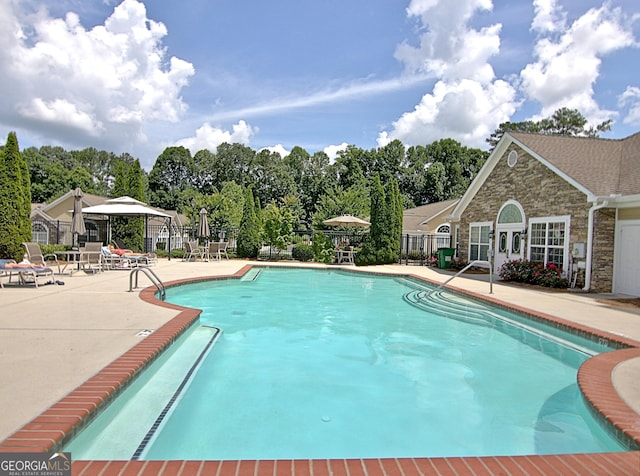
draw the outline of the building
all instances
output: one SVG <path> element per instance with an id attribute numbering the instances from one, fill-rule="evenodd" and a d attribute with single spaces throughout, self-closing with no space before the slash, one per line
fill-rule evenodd
<path id="1" fill-rule="evenodd" d="M 618 140 L 518 133 L 512 132 L 504 135 L 467 191 L 452 211 L 450 220 L 458 230 L 457 243 L 459 257 L 466 261 L 487 260 L 492 254 L 496 271 L 506 261 L 524 259 L 557 265 L 568 278 L 586 291 L 619 293 L 640 296 L 640 208 L 640 133 Z"/>

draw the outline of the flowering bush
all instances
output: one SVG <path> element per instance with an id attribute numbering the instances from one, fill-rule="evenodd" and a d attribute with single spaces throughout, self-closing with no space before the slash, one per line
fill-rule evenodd
<path id="1" fill-rule="evenodd" d="M 498 274 L 501 279 L 505 280 L 556 288 L 565 288 L 569 286 L 569 282 L 566 278 L 562 277 L 562 269 L 551 263 L 547 264 L 546 268 L 541 262 L 533 262 L 526 260 L 515 260 L 506 262 L 498 269 Z"/>
<path id="2" fill-rule="evenodd" d="M 450 269 L 455 270 L 461 270 L 466 267 L 469 263 L 465 261 L 460 258 L 455 258 L 451 260 L 450 265 Z"/>

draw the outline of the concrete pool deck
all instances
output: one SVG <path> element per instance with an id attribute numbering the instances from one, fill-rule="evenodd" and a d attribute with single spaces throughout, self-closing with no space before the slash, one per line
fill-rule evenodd
<path id="1" fill-rule="evenodd" d="M 0 400 L 2 415 L 0 422 L 0 440 L 4 440 L 143 340 L 145 330 L 156 330 L 178 315 L 179 310 L 153 305 L 141 300 L 138 292 L 129 293 L 129 271 L 109 271 L 95 275 L 76 273 L 73 277 L 63 276 L 64 286 L 52 285 L 37 288 L 8 286 L 0 290 L 0 374 L 3 384 Z M 596 295 L 532 289 L 494 283 L 491 295 L 486 276 L 466 275 L 455 279 L 450 285 L 482 296 L 525 308 L 583 327 L 593 328 L 608 336 L 627 342 L 636 341 L 640 346 L 640 309 L 606 305 Z M 214 275 L 234 275 L 250 262 L 238 260 L 187 263 L 175 260 L 161 260 L 154 270 L 164 282 Z M 602 365 L 609 372 L 617 395 L 636 413 L 640 413 L 640 353 L 632 348 L 627 360 Z M 362 270 L 400 274 L 409 274 L 442 283 L 453 274 L 425 267 L 390 265 Z M 301 263 L 282 263 L 252 262 L 256 265 L 301 266 Z M 150 282 L 141 273 L 140 284 L 146 287 Z M 635 426 L 640 435 L 640 415 Z"/>

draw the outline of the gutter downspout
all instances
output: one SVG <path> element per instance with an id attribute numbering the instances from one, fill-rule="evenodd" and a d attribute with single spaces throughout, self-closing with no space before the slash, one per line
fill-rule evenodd
<path id="1" fill-rule="evenodd" d="M 592 206 L 589 210 L 588 215 L 587 250 L 586 256 L 585 277 L 585 285 L 582 290 L 589 293 L 591 287 L 591 283 L 593 252 L 594 215 L 596 211 L 608 205 L 608 200 L 605 200 L 599 203 L 597 197 Z"/>

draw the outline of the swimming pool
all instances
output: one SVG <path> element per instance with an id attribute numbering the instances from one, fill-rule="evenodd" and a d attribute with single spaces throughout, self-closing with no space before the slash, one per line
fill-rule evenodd
<path id="1" fill-rule="evenodd" d="M 130 423 L 134 417 L 144 438 L 167 406 L 158 402 L 173 398 L 175 386 L 205 348 L 214 342 L 172 407 L 168 409 L 138 455 L 144 459 L 221 459 L 330 458 L 572 453 L 625 450 L 592 419 L 574 382 L 578 365 L 601 347 L 576 337 L 558 347 L 559 335 L 546 334 L 525 320 L 446 293 L 427 304 L 416 298 L 420 284 L 410 280 L 333 271 L 264 269 L 242 281 L 226 280 L 169 288 L 167 296 L 170 301 L 204 309 L 200 324 L 223 328 L 221 336 L 211 327 L 199 327 L 182 338 L 188 345 L 176 345 L 141 380 L 128 389 L 126 403 L 114 404 L 66 448 L 78 459 L 129 459 L 145 440 L 138 435 L 113 454 L 115 442 L 123 443 L 123 433 L 133 433 Z M 154 388 L 164 395 L 143 395 L 137 405 L 129 395 L 143 394 Z M 115 416 L 118 405 L 129 409 L 122 418 Z M 456 315 L 446 315 L 455 306 Z"/>

